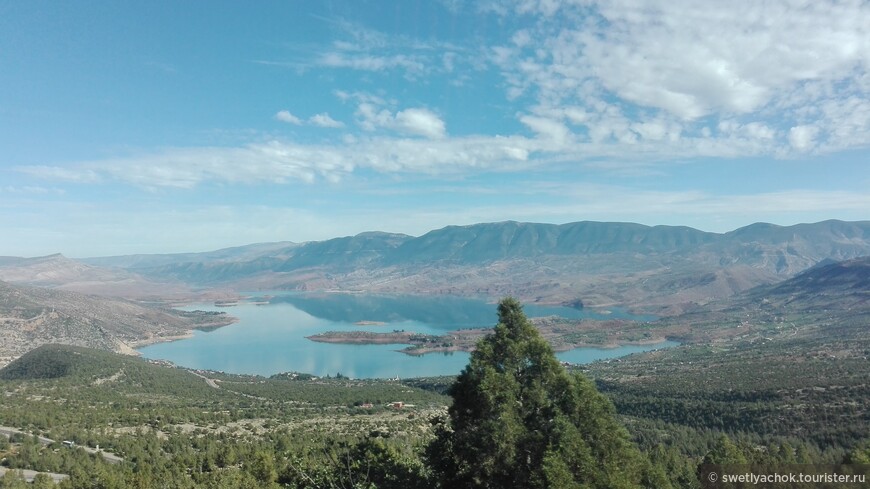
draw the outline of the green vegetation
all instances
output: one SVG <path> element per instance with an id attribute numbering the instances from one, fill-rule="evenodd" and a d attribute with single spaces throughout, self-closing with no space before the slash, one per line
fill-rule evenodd
<path id="1" fill-rule="evenodd" d="M 719 310 L 691 315 L 691 327 L 667 322 L 650 328 L 691 331 L 694 344 L 589 365 L 569 374 L 558 364 L 550 347 L 513 299 L 499 305 L 499 325 L 479 343 L 462 375 L 397 381 L 328 378 L 289 373 L 266 377 L 191 370 L 92 349 L 48 344 L 30 352 L 0 371 L 0 424 L 23 431 L 0 437 L 0 466 L 70 475 L 56 486 L 62 489 L 175 487 L 182 488 L 305 488 L 602 487 L 699 488 L 698 469 L 705 462 L 744 462 L 766 466 L 789 463 L 866 463 L 870 458 L 870 344 L 863 290 L 856 289 L 854 307 L 839 312 L 817 294 L 797 302 L 794 289 L 785 296 L 768 290 Z M 52 487 L 44 476 L 27 486 L 11 471 L 0 479 L 0 487 Z M 123 459 L 116 464 L 84 449 L 98 447 Z"/>
<path id="2" fill-rule="evenodd" d="M 12 443 L 0 448 L 4 466 L 70 474 L 60 487 L 165 487 L 268 487 L 272 485 L 295 487 L 329 487 L 325 481 L 341 479 L 348 471 L 335 463 L 364 449 L 383 452 L 374 460 L 417 460 L 430 431 L 430 418 L 444 412 L 446 400 L 442 395 L 394 382 L 312 378 L 296 380 L 199 372 L 220 387 L 214 388 L 193 372 L 97 350 L 50 344 L 29 353 L 0 372 L 0 423 L 55 440 L 70 440 L 83 447 L 97 447 L 124 458 L 120 464 L 110 464 L 78 448 L 69 448 L 57 443 L 42 446 L 30 437 L 13 437 Z M 404 402 L 402 409 L 393 408 L 391 402 Z"/>
<path id="3" fill-rule="evenodd" d="M 449 391 L 454 401 L 449 410 L 449 425 L 441 427 L 433 444 L 429 447 L 428 456 L 443 487 L 524 488 L 567 487 L 615 488 L 639 486 L 644 468 L 642 455 L 632 444 L 625 429 L 616 422 L 614 410 L 609 401 L 597 392 L 591 382 L 577 374 L 569 375 L 559 363 L 552 350 L 525 317 L 518 302 L 507 298 L 498 305 L 499 323 L 492 334 L 479 343 L 467 366 Z"/>

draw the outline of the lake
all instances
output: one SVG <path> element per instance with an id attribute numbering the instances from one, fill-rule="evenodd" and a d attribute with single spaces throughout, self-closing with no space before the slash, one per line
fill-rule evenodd
<path id="1" fill-rule="evenodd" d="M 169 360 L 183 367 L 268 376 L 277 373 L 291 371 L 308 373 L 320 376 L 341 374 L 353 378 L 401 378 L 458 374 L 468 362 L 469 354 L 464 352 L 430 354 L 421 356 L 410 356 L 396 351 L 405 345 L 350 345 L 312 342 L 304 337 L 327 331 L 362 331 L 387 332 L 401 330 L 438 335 L 456 329 L 495 325 L 497 321 L 495 305 L 481 300 L 454 297 L 380 296 L 330 293 L 316 294 L 282 293 L 271 298 L 264 306 L 241 301 L 237 306 L 224 308 L 200 304 L 183 308 L 225 312 L 238 318 L 240 322 L 208 332 L 196 331 L 192 338 L 147 346 L 139 349 L 145 358 Z M 523 308 L 529 317 L 555 315 L 572 319 L 592 318 L 597 319 L 620 318 L 648 321 L 655 318 L 648 316 L 633 316 L 623 310 L 615 309 L 606 313 L 564 307 L 528 305 Z M 675 341 L 652 345 L 633 345 L 610 349 L 582 348 L 556 354 L 562 360 L 577 364 L 676 345 Z M 377 323 L 362 326 L 356 322 Z"/>

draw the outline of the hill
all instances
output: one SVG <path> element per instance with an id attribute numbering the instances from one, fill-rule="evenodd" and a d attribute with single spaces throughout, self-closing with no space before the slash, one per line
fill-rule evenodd
<path id="1" fill-rule="evenodd" d="M 839 309 L 850 310 L 854 308 L 863 309 L 870 309 L 870 257 L 863 257 L 841 262 L 828 263 L 814 267 L 774 286 L 761 290 L 767 292 L 768 301 L 772 295 L 792 305 L 798 305 L 803 309 L 835 306 Z"/>
<path id="2" fill-rule="evenodd" d="M 231 323 L 232 319 L 223 314 L 201 313 L 189 313 L 163 308 L 146 306 L 129 300 L 92 296 L 66 291 L 35 287 L 18 286 L 0 282 L 0 366 L 41 344 L 56 343 L 84 346 L 132 354 L 132 346 L 188 334 L 191 329 L 212 327 Z"/>
<path id="3" fill-rule="evenodd" d="M 870 258 L 866 257 L 817 266 L 778 284 L 758 287 L 680 316 L 667 318 L 655 326 L 661 332 L 686 341 L 682 346 L 607 362 L 598 362 L 585 369 L 598 380 L 599 387 L 613 399 L 619 412 L 633 420 L 636 429 L 648 432 L 639 436 L 657 439 L 662 432 L 677 436 L 687 429 L 719 429 L 734 433 L 748 433 L 752 437 L 775 436 L 806 440 L 822 449 L 852 449 L 865 443 L 870 424 L 870 333 Z"/>
<path id="4" fill-rule="evenodd" d="M 701 306 L 697 305 L 681 314 L 666 318 L 658 323 L 662 335 L 694 343 L 707 345 L 730 344 L 736 341 L 765 344 L 786 339 L 815 347 L 830 342 L 846 342 L 850 339 L 865 341 L 870 323 L 870 256 L 824 264 L 809 269 L 793 277 L 774 284 L 758 286 L 731 297 L 724 297 Z M 851 351 L 854 345 L 846 348 Z"/>
<path id="5" fill-rule="evenodd" d="M 13 381 L 54 381 L 54 385 L 91 386 L 99 386 L 119 392 L 143 394 L 147 393 L 165 395 L 181 396 L 189 398 L 214 398 L 211 388 L 199 378 L 184 370 L 164 367 L 138 358 L 90 348 L 57 344 L 47 344 L 34 349 L 0 369 L 0 380 Z"/>

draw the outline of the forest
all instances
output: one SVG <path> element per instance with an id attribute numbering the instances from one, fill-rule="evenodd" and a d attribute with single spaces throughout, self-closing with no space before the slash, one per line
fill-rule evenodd
<path id="1" fill-rule="evenodd" d="M 72 346 L 48 345 L 27 354 L 0 371 L 0 425 L 21 431 L 0 438 L 0 465 L 10 470 L 0 480 L 0 487 L 122 488 L 213 488 L 262 487 L 317 488 L 589 487 L 699 488 L 705 464 L 735 464 L 765 467 L 787 464 L 870 464 L 868 340 L 859 335 L 823 342 L 732 343 L 727 347 L 689 345 L 566 369 L 514 299 L 504 299 L 498 306 L 499 324 L 481 341 L 460 376 L 399 381 L 320 378 L 292 372 L 268 378 L 183 369 L 157 362 Z M 29 484 L 15 468 L 67 475 L 58 484 L 40 474 Z M 121 459 L 116 461 L 93 452 L 96 447 Z"/>

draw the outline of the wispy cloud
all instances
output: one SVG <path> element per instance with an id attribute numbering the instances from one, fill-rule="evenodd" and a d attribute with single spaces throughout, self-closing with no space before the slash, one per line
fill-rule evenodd
<path id="1" fill-rule="evenodd" d="M 5 193 L 15 195 L 32 195 L 36 196 L 45 195 L 62 195 L 67 192 L 63 189 L 53 187 L 33 186 L 14 186 L 8 185 L 4 187 L 0 187 L 0 194 Z"/>
<path id="2" fill-rule="evenodd" d="M 497 10 L 503 15 L 535 16 L 534 26 L 516 33 L 511 42 L 493 49 L 490 59 L 500 67 L 509 85 L 509 97 L 532 96 L 537 102 L 535 110 L 542 116 L 571 106 L 588 115 L 582 122 L 565 117 L 574 131 L 623 144 L 639 140 L 661 140 L 663 133 L 649 123 L 679 127 L 679 137 L 697 136 L 718 141 L 740 139 L 777 147 L 766 154 L 785 155 L 810 151 L 836 151 L 870 144 L 870 89 L 866 74 L 870 69 L 870 37 L 865 26 L 870 25 L 870 9 L 865 2 L 756 2 L 748 0 L 717 5 L 699 1 L 671 2 L 665 0 L 567 3 L 538 0 L 509 2 Z M 746 130 L 738 136 L 717 121 L 734 120 Z"/>
<path id="3" fill-rule="evenodd" d="M 332 128 L 339 128 L 344 127 L 344 123 L 335 120 L 330 117 L 329 114 L 324 112 L 325 113 L 320 113 L 313 116 L 309 119 L 309 122 L 314 125 L 319 127 Z"/>
<path id="4" fill-rule="evenodd" d="M 75 165 L 67 167 L 39 165 L 25 166 L 19 167 L 16 169 L 22 173 L 46 180 L 57 180 L 85 184 L 99 183 L 102 179 L 100 172 L 86 167 L 82 165 Z"/>
<path id="5" fill-rule="evenodd" d="M 304 122 L 301 119 L 286 110 L 281 110 L 275 114 L 275 119 L 284 122 L 295 125 L 300 125 Z"/>
<path id="6" fill-rule="evenodd" d="M 316 64 L 327 67 L 338 68 L 348 68 L 367 71 L 381 71 L 394 68 L 402 68 L 412 74 L 420 74 L 424 71 L 425 63 L 420 59 L 416 57 L 405 55 L 377 56 L 378 55 L 362 55 L 354 53 L 336 52 L 323 53 L 316 61 Z"/>
<path id="7" fill-rule="evenodd" d="M 360 103 L 357 108 L 356 113 L 359 125 L 365 130 L 372 131 L 379 129 L 389 129 L 405 134 L 424 136 L 431 139 L 444 139 L 447 135 L 445 122 L 436 114 L 427 108 L 410 108 L 395 112 L 383 107 L 375 100 Z"/>
<path id="8" fill-rule="evenodd" d="M 193 187 L 204 180 L 235 183 L 336 180 L 361 169 L 384 173 L 399 172 L 472 174 L 483 171 L 507 171 L 571 162 L 580 168 L 625 175 L 658 173 L 656 166 L 700 158 L 789 157 L 867 147 L 870 137 L 870 39 L 864 27 L 870 24 L 870 8 L 863 2 L 815 2 L 811 4 L 769 4 L 742 0 L 738 6 L 649 0 L 641 6 L 630 1 L 563 3 L 541 0 L 505 2 L 484 10 L 512 17 L 501 34 L 503 42 L 485 51 L 484 60 L 504 77 L 504 95 L 514 106 L 516 133 L 455 134 L 446 127 L 451 115 L 435 105 L 399 102 L 394 94 L 334 90 L 338 99 L 353 105 L 356 128 L 347 128 L 336 142 L 275 141 L 232 147 L 173 148 L 148 154 L 74 164 L 23 167 L 18 170 L 42 178 L 88 183 L 116 180 L 143 186 Z M 349 21 L 321 19 L 332 23 L 339 38 L 316 49 L 307 61 L 323 68 L 344 67 L 365 70 L 455 70 L 473 56 L 468 47 L 386 34 Z M 282 109 L 273 118 L 290 124 L 332 128 L 347 127 L 325 112 L 304 117 Z"/>
<path id="9" fill-rule="evenodd" d="M 65 167 L 30 166 L 17 168 L 20 172 L 43 179 L 85 183 L 119 181 L 143 187 L 162 187 L 191 188 L 206 181 L 244 184 L 267 183 L 284 183 L 290 181 L 313 182 L 319 178 L 329 181 L 339 181 L 359 167 L 381 173 L 404 172 L 408 173 L 441 174 L 493 168 L 507 169 L 527 166 L 530 154 L 539 146 L 535 141 L 520 137 L 504 138 L 473 137 L 454 139 L 437 139 L 443 129 L 439 126 L 437 118 L 430 118 L 425 114 L 419 117 L 397 117 L 390 123 L 435 139 L 358 138 L 344 145 L 311 145 L 274 141 L 233 148 L 210 147 L 200 148 L 172 148 L 149 154 L 78 163 Z"/>
<path id="10" fill-rule="evenodd" d="M 303 49 L 298 49 L 291 60 L 254 60 L 257 64 L 288 67 L 303 70 L 319 68 L 355 70 L 376 73 L 400 72 L 408 79 L 415 80 L 436 73 L 450 73 L 459 65 L 472 63 L 477 53 L 472 54 L 467 47 L 433 39 L 423 40 L 405 35 L 391 34 L 379 31 L 361 23 L 340 18 L 314 17 L 331 26 L 337 38 L 328 44 L 317 46 L 307 46 Z"/>
<path id="11" fill-rule="evenodd" d="M 287 110 L 281 110 L 275 114 L 274 118 L 279 121 L 299 126 L 306 124 L 324 128 L 343 128 L 345 124 L 334 119 L 326 112 L 316 114 L 305 120 L 293 114 Z"/>

